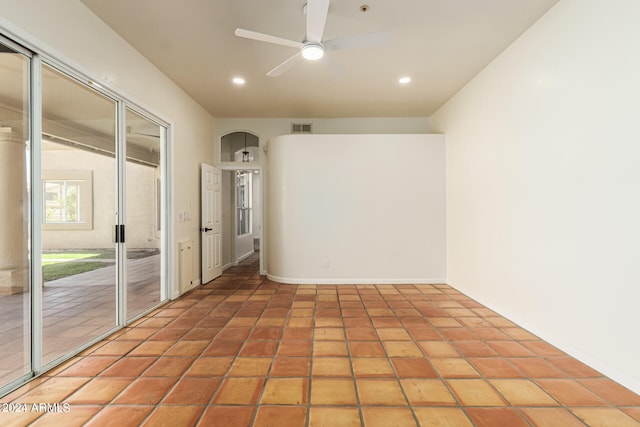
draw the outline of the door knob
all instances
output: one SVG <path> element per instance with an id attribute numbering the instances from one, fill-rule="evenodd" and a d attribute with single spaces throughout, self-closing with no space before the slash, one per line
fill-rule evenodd
<path id="1" fill-rule="evenodd" d="M 203 227 L 205 228 L 201 228 L 202 233 L 203 232 L 212 231 L 212 228 Z"/>

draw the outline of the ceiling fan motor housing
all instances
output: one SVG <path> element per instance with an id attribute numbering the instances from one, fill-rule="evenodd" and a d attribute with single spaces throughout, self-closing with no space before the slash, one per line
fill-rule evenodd
<path id="1" fill-rule="evenodd" d="M 304 44 L 301 50 L 302 55 L 305 59 L 310 60 L 318 60 L 324 56 L 324 48 L 322 44 L 317 42 L 312 42 L 308 41 L 304 43 Z"/>

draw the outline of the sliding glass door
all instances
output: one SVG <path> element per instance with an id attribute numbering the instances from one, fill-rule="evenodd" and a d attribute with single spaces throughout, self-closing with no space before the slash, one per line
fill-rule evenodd
<path id="1" fill-rule="evenodd" d="M 40 153 L 42 184 L 42 220 L 43 326 L 42 361 L 45 365 L 115 328 L 117 324 L 116 308 L 117 262 L 114 229 L 117 219 L 116 107 L 115 101 L 70 78 L 49 66 L 42 66 L 42 144 Z"/>
<path id="2" fill-rule="evenodd" d="M 29 200 L 30 98 L 30 57 L 8 46 L 0 40 L 0 323 L 3 327 L 2 338 L 0 342 L 0 386 L 10 383 L 30 373 L 31 352 L 30 311 L 31 291 L 29 277 L 29 222 L 30 218 Z"/>
<path id="3" fill-rule="evenodd" d="M 167 126 L 104 88 L 52 61 L 43 59 L 0 37 L 0 321 L 4 327 L 0 347 L 0 396 L 33 376 L 53 367 L 161 304 L 167 299 L 165 250 L 167 234 L 165 223 Z"/>
<path id="4" fill-rule="evenodd" d="M 162 246 L 162 187 L 162 171 L 161 162 L 165 140 L 165 128 L 127 108 L 126 113 L 126 223 L 126 227 L 127 314 L 128 320 L 156 305 L 166 297 L 162 292 L 162 276 L 163 266 L 161 254 Z"/>

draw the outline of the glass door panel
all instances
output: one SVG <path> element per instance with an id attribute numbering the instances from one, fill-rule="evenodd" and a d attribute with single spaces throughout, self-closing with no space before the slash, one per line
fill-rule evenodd
<path id="1" fill-rule="evenodd" d="M 47 66 L 42 67 L 42 85 L 42 148 L 41 153 L 43 198 L 41 202 L 42 214 L 43 325 L 42 364 L 45 365 L 93 340 L 117 326 L 116 304 L 117 260 L 114 239 L 117 208 L 116 203 L 116 102 Z"/>
<path id="2" fill-rule="evenodd" d="M 161 161 L 162 145 L 165 139 L 165 128 L 154 123 L 127 108 L 126 113 L 126 210 L 127 296 L 127 321 L 132 318 L 154 307 L 164 298 L 161 294 L 162 284 L 161 252 L 162 232 Z"/>
<path id="3" fill-rule="evenodd" d="M 29 154 L 30 136 L 29 132 L 30 114 L 29 97 L 30 59 L 8 47 L 0 43 L 0 323 L 3 327 L 0 343 L 0 388 L 31 372 L 30 333 L 30 322 L 29 227 L 30 212 L 29 199 Z"/>

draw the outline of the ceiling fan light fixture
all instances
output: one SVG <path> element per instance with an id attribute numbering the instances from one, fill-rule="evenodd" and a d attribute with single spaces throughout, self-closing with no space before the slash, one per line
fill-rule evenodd
<path id="1" fill-rule="evenodd" d="M 324 55 L 324 48 L 321 43 L 310 42 L 306 42 L 300 51 L 304 59 L 315 61 L 321 59 Z"/>
<path id="2" fill-rule="evenodd" d="M 327 40 L 323 38 L 331 0 L 307 0 L 307 4 L 303 5 L 303 10 L 306 14 L 306 29 L 305 36 L 302 42 L 239 28 L 235 29 L 234 34 L 239 37 L 266 43 L 295 48 L 297 52 L 268 72 L 266 76 L 273 77 L 279 76 L 294 66 L 302 59 L 317 61 L 323 57 L 326 49 L 330 52 L 338 50 L 377 46 L 387 41 L 387 33 L 382 32 L 356 35 Z M 360 6 L 360 10 L 364 12 L 369 10 L 369 6 L 365 4 Z"/>

